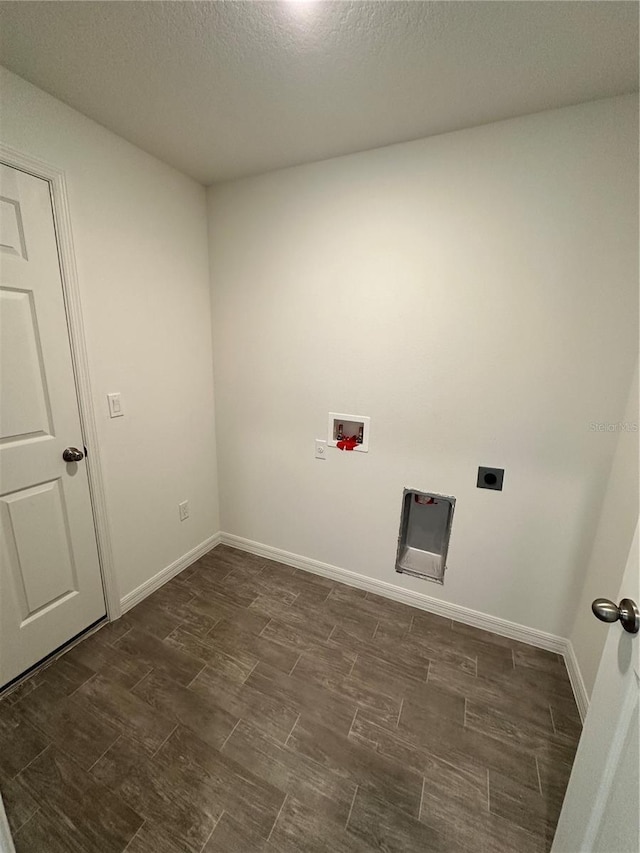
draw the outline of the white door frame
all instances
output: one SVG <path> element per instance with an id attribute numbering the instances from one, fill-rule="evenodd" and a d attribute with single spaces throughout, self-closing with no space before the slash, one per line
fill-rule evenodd
<path id="1" fill-rule="evenodd" d="M 120 597 L 114 567 L 98 436 L 91 387 L 82 311 L 65 175 L 59 168 L 0 143 L 0 162 L 45 180 L 49 183 L 60 264 L 62 285 L 67 322 L 83 440 L 88 450 L 86 460 L 93 518 L 107 614 L 111 622 L 121 615 Z"/>

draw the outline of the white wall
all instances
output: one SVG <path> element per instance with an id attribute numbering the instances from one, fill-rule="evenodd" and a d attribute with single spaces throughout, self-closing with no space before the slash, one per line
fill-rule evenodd
<path id="1" fill-rule="evenodd" d="M 209 199 L 218 449 L 223 530 L 562 636 L 570 631 L 616 442 L 616 434 L 592 432 L 589 423 L 622 419 L 637 352 L 637 109 L 634 97 L 619 97 L 250 178 L 210 189 Z M 457 502 L 445 587 L 393 573 L 402 489 L 405 485 L 456 495 Z M 372 416 L 370 454 L 329 452 L 327 462 L 313 459 L 313 438 L 325 436 L 329 410 Z M 506 468 L 504 492 L 477 490 L 475 484 L 478 464 Z"/>
<path id="2" fill-rule="evenodd" d="M 6 144 L 66 170 L 100 444 L 106 483 L 108 510 L 120 595 L 125 595 L 219 530 L 215 447 L 205 190 L 201 186 L 2 68 L 0 75 L 1 108 L 0 139 Z M 107 416 L 106 393 L 121 391 L 126 415 L 112 421 Z M 188 498 L 192 517 L 180 524 L 177 503 Z"/>
<path id="3" fill-rule="evenodd" d="M 591 602 L 598 597 L 607 597 L 617 602 L 619 590 L 638 519 L 639 502 L 638 497 L 639 469 L 638 450 L 639 428 L 638 375 L 637 369 L 631 384 L 626 408 L 617 432 L 617 446 L 608 482 L 602 493 L 602 506 L 584 583 L 577 606 L 574 624 L 570 635 L 587 691 L 591 694 L 607 635 L 611 627 L 596 620 L 591 611 Z"/>

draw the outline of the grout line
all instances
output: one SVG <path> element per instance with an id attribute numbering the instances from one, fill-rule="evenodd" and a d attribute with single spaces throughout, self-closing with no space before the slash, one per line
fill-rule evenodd
<path id="1" fill-rule="evenodd" d="M 12 830 L 12 834 L 14 839 L 14 841 L 18 834 L 38 813 L 42 811 L 41 806 L 37 806 L 36 810 L 16 829 Z"/>
<path id="2" fill-rule="evenodd" d="M 248 674 L 245 678 L 242 683 L 246 684 L 251 675 L 257 667 L 260 661 L 256 659 L 256 662 L 249 673 Z"/>
<path id="3" fill-rule="evenodd" d="M 155 757 L 159 751 L 170 738 L 173 734 L 178 728 L 178 724 L 176 724 L 172 730 L 157 748 L 153 753 L 151 756 L 151 758 Z"/>
<path id="4" fill-rule="evenodd" d="M 415 614 L 412 614 L 409 627 L 406 633 L 409 634 L 412 632 L 413 626 L 414 626 Z"/>
<path id="5" fill-rule="evenodd" d="M 466 719 L 467 715 L 467 697 L 465 697 L 464 700 L 464 707 L 463 724 L 463 728 L 467 728 L 467 723 Z"/>
<path id="6" fill-rule="evenodd" d="M 51 741 L 36 755 L 19 771 L 14 776 L 9 778 L 16 779 L 20 775 L 35 761 L 41 756 L 51 747 L 55 745 L 53 741 Z"/>
<path id="7" fill-rule="evenodd" d="M 331 639 L 334 632 L 337 628 L 338 627 L 337 623 L 336 623 L 331 630 L 328 637 L 327 638 L 326 642 Z"/>
<path id="8" fill-rule="evenodd" d="M 111 748 L 115 746 L 120 739 L 122 735 L 120 733 L 116 738 L 103 752 L 91 765 L 85 772 L 90 773 L 94 766 L 109 752 Z"/>
<path id="9" fill-rule="evenodd" d="M 516 669 L 515 654 L 515 652 L 513 648 L 511 649 L 512 667 L 514 669 Z"/>
<path id="10" fill-rule="evenodd" d="M 126 846 L 121 853 L 125 853 L 129 848 L 131 844 L 138 835 L 143 828 L 147 822 L 144 818 L 143 821 L 134 834 L 129 840 Z"/>
<path id="11" fill-rule="evenodd" d="M 380 625 L 380 621 L 378 620 L 371 639 L 374 640 L 376 636 Z"/>
<path id="12" fill-rule="evenodd" d="M 535 756 L 536 769 L 537 771 L 538 783 L 541 796 L 545 796 L 543 794 L 542 787 L 541 778 L 539 769 L 538 758 L 539 757 Z"/>
<path id="13" fill-rule="evenodd" d="M 271 836 L 276 825 L 279 819 L 288 797 L 288 793 L 287 792 L 275 820 L 272 826 L 269 834 L 267 838 L 267 843 L 269 843 Z"/>
<path id="14" fill-rule="evenodd" d="M 263 632 L 267 629 L 273 620 L 273 619 L 271 616 L 268 622 L 263 628 L 258 635 L 258 637 L 262 637 Z"/>
<path id="15" fill-rule="evenodd" d="M 488 767 L 487 769 L 487 806 L 489 813 L 490 811 L 490 772 Z"/>
<path id="16" fill-rule="evenodd" d="M 398 729 L 401 715 L 403 709 L 404 701 L 404 697 L 402 697 L 397 719 L 395 728 Z"/>
<path id="17" fill-rule="evenodd" d="M 358 790 L 359 785 L 356 785 L 349 812 L 346 821 L 345 825 L 345 829 L 347 829 L 354 805 Z"/>
<path id="18" fill-rule="evenodd" d="M 70 697 L 75 695 L 82 687 L 95 679 L 100 673 L 99 669 L 98 671 L 94 672 L 91 676 L 75 688 L 71 693 L 67 694 L 65 698 L 69 699 Z M 20 702 L 24 701 L 30 694 L 22 698 L 24 699 L 18 700 Z M 110 664 L 117 669 L 118 667 L 114 664 Z"/>
<path id="19" fill-rule="evenodd" d="M 475 661 L 475 677 L 478 678 L 478 666 L 479 660 L 478 656 L 476 656 Z"/>
<path id="20" fill-rule="evenodd" d="M 358 657 L 358 654 L 356 654 L 353 661 L 348 674 L 347 677 L 348 678 L 352 675 L 354 667 Z"/>
<path id="21" fill-rule="evenodd" d="M 241 718 L 239 718 L 233 728 L 224 740 L 222 744 L 219 748 L 219 751 L 222 752 L 228 741 L 233 734 L 240 723 L 241 722 Z"/>
<path id="22" fill-rule="evenodd" d="M 297 659 L 288 674 L 290 676 L 292 675 L 294 671 L 302 656 L 302 653 L 300 653 Z"/>
<path id="23" fill-rule="evenodd" d="M 352 731 L 353 725 L 355 721 L 358 711 L 358 707 L 356 707 L 354 714 L 347 736 L 348 739 Z"/>
<path id="24" fill-rule="evenodd" d="M 154 672 L 154 668 L 152 666 L 145 674 L 128 689 L 129 692 L 131 692 L 138 686 L 147 678 Z M 125 674 L 127 673 L 122 673 Z"/>
<path id="25" fill-rule="evenodd" d="M 420 800 L 419 807 L 419 812 L 418 819 L 420 822 L 423 806 L 424 792 L 426 780 L 426 779 L 423 775 L 423 779 L 422 783 Z"/>
<path id="26" fill-rule="evenodd" d="M 224 808 L 216 820 L 212 829 L 210 833 L 204 842 L 200 849 L 200 853 L 203 853 L 208 843 L 215 831 L 221 819 L 225 812 Z"/>
<path id="27" fill-rule="evenodd" d="M 191 686 L 197 679 L 207 667 L 209 665 L 205 662 L 202 667 L 190 681 L 185 687 L 185 689 L 189 689 Z"/>
<path id="28" fill-rule="evenodd" d="M 550 703 L 548 706 L 551 719 L 552 727 L 554 734 L 557 735 L 558 733 L 555 724 L 552 708 Z"/>
<path id="29" fill-rule="evenodd" d="M 427 670 L 427 674 L 425 679 L 425 683 L 428 683 L 430 674 L 430 671 L 432 663 L 431 659 L 429 659 L 428 664 Z"/>
<path id="30" fill-rule="evenodd" d="M 286 747 L 291 736 L 299 720 L 301 715 L 299 713 L 285 741 L 284 746 Z"/>

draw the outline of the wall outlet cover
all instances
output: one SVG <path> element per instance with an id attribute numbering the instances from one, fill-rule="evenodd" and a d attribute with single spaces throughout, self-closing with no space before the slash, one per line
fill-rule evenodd
<path id="1" fill-rule="evenodd" d="M 504 469 L 479 466 L 478 471 L 477 486 L 478 488 L 502 491 L 504 475 Z"/>

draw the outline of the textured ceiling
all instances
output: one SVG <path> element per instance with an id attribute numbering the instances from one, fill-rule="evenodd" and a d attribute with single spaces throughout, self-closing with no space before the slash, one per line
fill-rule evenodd
<path id="1" fill-rule="evenodd" d="M 146 150 L 205 184 L 621 93 L 638 89 L 638 4 L 629 2 L 334 2 L 0 2 L 0 61 L 8 68 Z"/>

